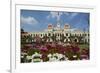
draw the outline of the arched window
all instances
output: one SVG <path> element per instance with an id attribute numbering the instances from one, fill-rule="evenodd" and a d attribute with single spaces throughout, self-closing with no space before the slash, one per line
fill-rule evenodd
<path id="1" fill-rule="evenodd" d="M 59 32 L 58 35 L 59 37 Z"/>
<path id="2" fill-rule="evenodd" d="M 50 32 L 49 34 L 48 32 L 48 36 L 51 36 Z"/>
<path id="3" fill-rule="evenodd" d="M 81 34 L 80 35 L 81 37 Z"/>
<path id="4" fill-rule="evenodd" d="M 41 36 L 42 38 L 42 33 Z"/>
<path id="5" fill-rule="evenodd" d="M 68 33 L 66 33 L 66 36 L 68 36 Z"/>
<path id="6" fill-rule="evenodd" d="M 89 34 L 88 35 L 89 37 Z"/>

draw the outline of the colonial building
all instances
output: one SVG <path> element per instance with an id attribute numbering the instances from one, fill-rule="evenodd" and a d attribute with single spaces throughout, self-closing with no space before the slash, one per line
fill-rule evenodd
<path id="1" fill-rule="evenodd" d="M 74 42 L 72 41 L 78 42 L 82 42 L 80 41 L 84 42 L 89 43 L 89 32 L 88 31 L 84 31 L 72 28 L 71 27 L 69 24 L 64 24 L 63 29 L 60 22 L 60 17 L 58 12 L 57 23 L 56 25 L 52 24 L 48 24 L 47 28 L 45 30 L 38 32 L 30 32 L 26 35 L 29 35 L 33 38 L 32 41 L 35 42 L 38 36 L 43 42 L 45 37 L 46 38 L 48 39 L 44 41 L 46 42 L 56 42 L 54 41 L 59 42 Z"/>
<path id="2" fill-rule="evenodd" d="M 35 39 L 33 39 L 34 43 L 36 41 L 35 37 L 40 37 L 42 40 L 45 36 L 49 38 L 45 41 L 48 42 L 53 42 L 55 41 L 51 38 L 54 37 L 55 37 L 56 41 L 58 42 L 59 40 L 59 43 L 62 39 L 64 43 L 65 42 L 69 42 L 74 41 L 79 42 L 80 40 L 84 42 L 89 43 L 89 32 L 88 31 L 84 31 L 76 29 L 75 31 L 75 29 L 71 29 L 71 26 L 69 24 L 65 24 L 63 28 L 61 28 L 60 24 L 56 24 L 58 25 L 55 27 L 53 27 L 53 24 L 48 24 L 47 30 L 46 28 L 44 31 L 38 32 L 31 32 L 27 34 L 31 36 Z"/>

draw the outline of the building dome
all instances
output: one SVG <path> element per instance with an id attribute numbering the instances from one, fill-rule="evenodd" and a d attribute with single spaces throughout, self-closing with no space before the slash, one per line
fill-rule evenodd
<path id="1" fill-rule="evenodd" d="M 64 29 L 70 29 L 70 25 L 69 24 L 65 24 L 64 27 Z"/>
<path id="2" fill-rule="evenodd" d="M 48 24 L 48 29 L 52 29 L 53 27 L 53 25 L 52 24 Z"/>

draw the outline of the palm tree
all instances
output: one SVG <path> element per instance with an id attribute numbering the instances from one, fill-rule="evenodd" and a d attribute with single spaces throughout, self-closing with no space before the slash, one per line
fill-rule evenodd
<path id="1" fill-rule="evenodd" d="M 21 43 L 22 45 L 26 43 L 27 37 L 28 36 L 23 34 L 26 33 L 28 32 L 25 32 L 23 28 L 21 28 L 21 29 Z"/>
<path id="2" fill-rule="evenodd" d="M 25 32 L 24 31 L 23 27 L 22 29 L 21 27 L 21 33 Z"/>

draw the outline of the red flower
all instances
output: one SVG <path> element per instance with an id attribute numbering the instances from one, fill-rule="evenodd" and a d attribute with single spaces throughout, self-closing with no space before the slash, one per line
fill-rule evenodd
<path id="1" fill-rule="evenodd" d="M 71 46 L 73 52 L 75 53 L 79 52 L 80 48 L 77 46 Z"/>

